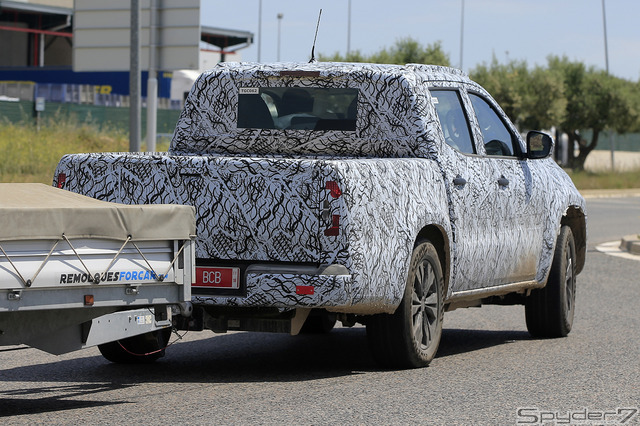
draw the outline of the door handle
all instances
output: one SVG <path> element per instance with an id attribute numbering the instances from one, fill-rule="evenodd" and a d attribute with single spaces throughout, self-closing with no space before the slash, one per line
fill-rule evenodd
<path id="1" fill-rule="evenodd" d="M 453 180 L 453 184 L 456 186 L 462 186 L 466 185 L 467 182 L 462 176 L 458 175 Z"/>
<path id="2" fill-rule="evenodd" d="M 500 187 L 507 187 L 509 184 L 510 183 L 508 179 L 503 176 L 501 176 L 497 181 Z"/>

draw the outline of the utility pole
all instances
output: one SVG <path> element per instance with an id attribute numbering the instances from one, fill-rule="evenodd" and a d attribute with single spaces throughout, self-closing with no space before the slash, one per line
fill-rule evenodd
<path id="1" fill-rule="evenodd" d="M 129 128 L 130 152 L 140 152 L 140 138 L 141 116 L 140 105 L 141 93 L 140 56 L 141 45 L 140 36 L 140 14 L 141 9 L 140 4 L 140 0 L 131 0 L 130 45 L 130 76 L 129 80 L 130 96 L 130 119 Z"/>

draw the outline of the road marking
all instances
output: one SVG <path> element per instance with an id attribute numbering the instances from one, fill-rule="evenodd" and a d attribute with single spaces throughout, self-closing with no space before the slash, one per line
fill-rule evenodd
<path id="1" fill-rule="evenodd" d="M 620 198 L 631 198 L 640 197 L 640 189 L 631 189 L 629 190 L 585 190 L 581 191 L 581 195 L 586 199 L 597 199 Z"/>
<path id="2" fill-rule="evenodd" d="M 604 243 L 595 247 L 597 251 L 606 254 L 631 260 L 640 261 L 640 256 L 631 254 L 627 252 L 620 249 L 620 241 L 614 241 L 610 242 Z"/>

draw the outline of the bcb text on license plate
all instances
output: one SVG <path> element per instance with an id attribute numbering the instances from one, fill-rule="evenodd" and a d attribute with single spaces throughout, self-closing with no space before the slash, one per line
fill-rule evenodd
<path id="1" fill-rule="evenodd" d="M 225 289 L 238 289 L 240 284 L 240 269 L 236 267 L 196 267 L 196 282 L 193 286 L 197 287 L 218 288 Z"/>

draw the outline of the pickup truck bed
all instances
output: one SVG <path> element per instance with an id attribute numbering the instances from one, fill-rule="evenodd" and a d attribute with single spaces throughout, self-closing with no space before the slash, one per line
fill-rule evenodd
<path id="1" fill-rule="evenodd" d="M 241 282 L 237 289 L 219 289 L 197 280 L 192 289 L 193 301 L 198 304 L 254 308 L 324 308 L 334 312 L 367 313 L 392 312 L 402 293 L 402 283 L 394 278 L 407 268 L 413 237 L 424 223 L 433 223 L 447 230 L 450 226 L 442 219 L 448 212 L 445 189 L 440 182 L 436 162 L 407 158 L 385 159 L 361 158 L 290 158 L 255 156 L 250 159 L 219 154 L 195 155 L 102 153 L 65 155 L 57 168 L 67 176 L 63 187 L 92 197 L 119 203 L 172 203 L 192 205 L 196 208 L 197 226 L 196 258 L 199 267 L 240 266 Z M 378 209 L 380 200 L 390 200 L 406 208 L 398 212 Z M 431 197 L 428 202 L 420 196 L 420 187 L 430 187 Z M 380 250 L 384 240 L 388 250 Z"/>

